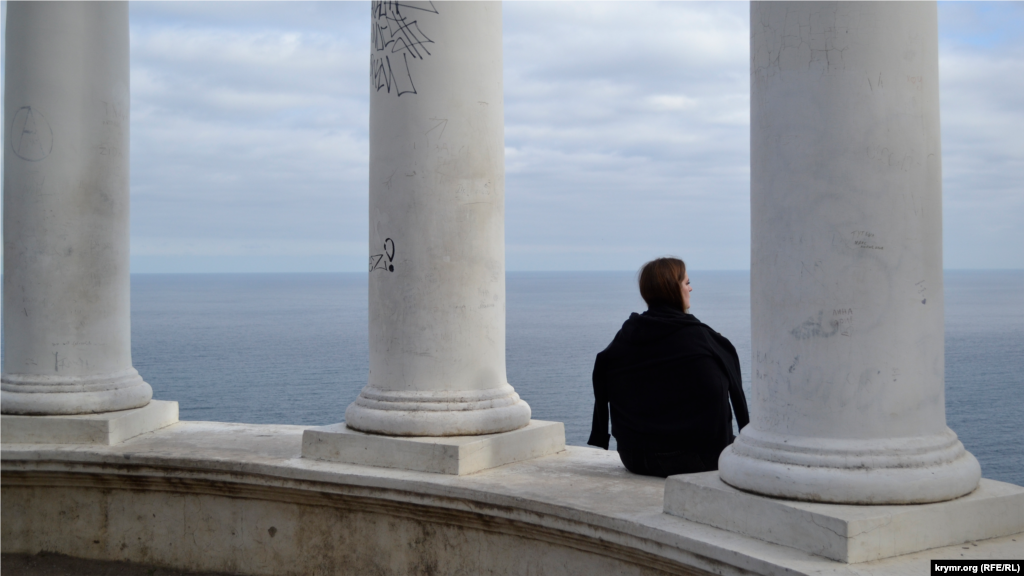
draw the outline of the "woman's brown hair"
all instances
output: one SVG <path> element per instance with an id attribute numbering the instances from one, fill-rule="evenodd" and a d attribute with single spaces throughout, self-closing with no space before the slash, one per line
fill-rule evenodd
<path id="1" fill-rule="evenodd" d="M 686 273 L 685 263 L 680 259 L 672 257 L 657 258 L 647 263 L 641 268 L 638 281 L 641 295 L 649 307 L 656 305 L 665 305 L 683 310 L 681 285 Z"/>

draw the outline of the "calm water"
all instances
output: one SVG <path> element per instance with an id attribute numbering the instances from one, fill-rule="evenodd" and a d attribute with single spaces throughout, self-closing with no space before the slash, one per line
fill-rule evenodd
<path id="1" fill-rule="evenodd" d="M 132 277 L 133 365 L 154 388 L 155 398 L 180 401 L 181 419 L 318 425 L 338 422 L 365 383 L 368 369 L 366 274 L 292 275 L 136 275 Z M 637 293 L 633 273 L 509 273 L 507 280 L 507 356 L 509 380 L 532 408 L 535 419 L 564 421 L 569 444 L 584 445 L 589 432 L 592 397 L 590 375 L 595 354 L 605 347 L 629 313 L 645 309 Z M 946 348 L 947 414 L 949 424 L 981 462 L 985 477 L 1024 485 L 1024 275 L 1024 271 L 970 272 L 946 272 Z M 731 339 L 738 349 L 749 397 L 750 350 L 749 275 L 745 272 L 692 272 L 694 314 Z"/>

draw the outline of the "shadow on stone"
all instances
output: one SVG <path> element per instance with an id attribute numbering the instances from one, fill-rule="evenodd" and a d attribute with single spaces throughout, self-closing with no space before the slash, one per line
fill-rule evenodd
<path id="1" fill-rule="evenodd" d="M 60 554 L 42 552 L 36 555 L 22 554 L 0 554 L 0 571 L 6 576 L 231 576 L 227 573 L 215 572 L 193 572 L 142 564 L 127 562 L 92 560 L 76 558 Z"/>

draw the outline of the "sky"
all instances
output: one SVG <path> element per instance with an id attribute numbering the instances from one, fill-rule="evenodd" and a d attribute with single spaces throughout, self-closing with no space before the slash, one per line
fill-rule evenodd
<path id="1" fill-rule="evenodd" d="M 506 172 L 506 254 L 508 270 L 636 270 L 645 260 L 668 253 L 684 258 L 694 270 L 749 269 L 749 8 L 747 2 L 506 2 L 503 7 Z M 369 2 L 134 2 L 130 4 L 132 272 L 305 272 L 366 271 L 368 199 Z M 1024 3 L 939 3 L 941 121 L 943 138 L 944 252 L 946 269 L 1024 268 Z"/>

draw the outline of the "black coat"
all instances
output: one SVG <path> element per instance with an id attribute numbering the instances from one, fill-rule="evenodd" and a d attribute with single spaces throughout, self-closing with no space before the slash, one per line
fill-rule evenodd
<path id="1" fill-rule="evenodd" d="M 740 429 L 750 421 L 741 385 L 740 366 L 735 348 L 727 339 L 691 315 L 669 307 L 656 306 L 641 314 L 632 314 L 607 348 L 597 355 L 593 375 L 595 402 L 591 435 L 588 444 L 608 449 L 609 443 L 608 424 L 610 403 L 612 430 L 620 449 L 651 453 L 695 450 L 704 462 L 717 464 L 719 453 L 733 441 L 731 401 Z"/>

